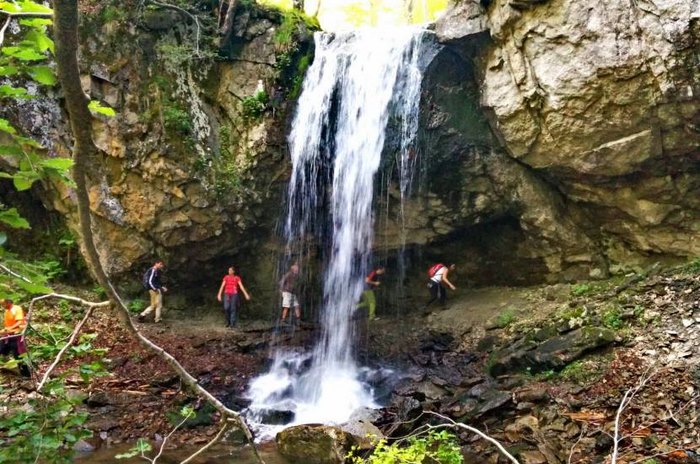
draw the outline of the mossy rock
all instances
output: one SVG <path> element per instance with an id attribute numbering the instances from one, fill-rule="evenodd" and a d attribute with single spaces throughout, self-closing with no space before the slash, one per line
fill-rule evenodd
<path id="1" fill-rule="evenodd" d="M 277 434 L 276 441 L 280 453 L 292 463 L 303 464 L 338 464 L 343 463 L 346 454 L 355 443 L 354 436 L 338 427 L 318 424 L 305 424 L 288 428 Z"/>

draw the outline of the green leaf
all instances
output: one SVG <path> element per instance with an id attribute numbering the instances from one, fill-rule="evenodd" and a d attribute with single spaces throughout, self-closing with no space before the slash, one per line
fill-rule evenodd
<path id="1" fill-rule="evenodd" d="M 29 0 L 26 0 L 18 2 L 20 6 L 22 12 L 52 14 L 53 10 L 50 8 L 33 1 Z"/>
<path id="2" fill-rule="evenodd" d="M 55 158 L 50 158 L 41 160 L 39 164 L 43 167 L 60 171 L 64 172 L 70 169 L 74 164 L 72 159 L 68 158 L 62 158 L 59 157 Z"/>
<path id="3" fill-rule="evenodd" d="M 16 88 L 6 84 L 2 84 L 4 85 L 0 85 L 0 96 L 4 96 L 18 98 L 27 97 L 28 93 L 26 89 L 22 88 Z"/>
<path id="4" fill-rule="evenodd" d="M 14 175 L 13 179 L 14 187 L 19 191 L 29 190 L 35 181 L 39 179 L 39 175 L 37 173 L 30 171 L 19 171 Z"/>
<path id="5" fill-rule="evenodd" d="M 53 21 L 51 19 L 43 18 L 32 18 L 30 19 L 22 19 L 19 21 L 20 25 L 26 26 L 28 27 L 39 28 L 52 25 Z"/>
<path id="6" fill-rule="evenodd" d="M 10 124 L 8 120 L 1 118 L 0 119 L 0 131 L 6 132 L 10 134 L 15 134 L 17 133 L 14 127 Z"/>
<path id="7" fill-rule="evenodd" d="M 52 289 L 43 285 L 38 284 L 34 283 L 26 282 L 18 278 L 15 282 L 16 285 L 20 287 L 27 292 L 33 294 L 45 294 L 52 293 Z"/>
<path id="8" fill-rule="evenodd" d="M 101 114 L 110 117 L 114 117 L 116 114 L 115 110 L 110 107 L 102 105 L 99 101 L 95 100 L 91 100 L 88 106 L 91 111 L 95 113 Z"/>
<path id="9" fill-rule="evenodd" d="M 22 218 L 16 208 L 11 208 L 9 209 L 0 211 L 0 221 L 8 225 L 13 228 L 22 229 L 29 229 L 30 225 L 26 219 Z"/>
<path id="10" fill-rule="evenodd" d="M 35 50 L 31 48 L 23 47 L 3 47 L 1 51 L 5 55 L 13 57 L 25 62 L 43 60 L 47 58 L 43 53 L 40 53 Z"/>
<path id="11" fill-rule="evenodd" d="M 0 145 L 0 155 L 18 156 L 22 156 L 24 153 L 20 147 L 15 145 Z M 0 177 L 10 178 L 14 177 L 8 174 L 4 175 L 7 173 L 0 172 Z"/>
<path id="12" fill-rule="evenodd" d="M 8 2 L 4 1 L 6 2 L 0 2 L 0 10 L 12 13 L 20 12 L 22 11 L 20 6 L 13 2 Z"/>
<path id="13" fill-rule="evenodd" d="M 54 42 L 48 37 L 46 33 L 40 30 L 32 30 L 27 33 L 23 42 L 34 47 L 38 51 L 42 53 L 48 51 L 54 52 Z"/>
<path id="14" fill-rule="evenodd" d="M 48 66 L 34 66 L 30 68 L 29 73 L 34 80 L 41 84 L 45 85 L 52 86 L 56 84 L 56 78 L 53 69 Z"/>
<path id="15" fill-rule="evenodd" d="M 19 71 L 17 67 L 10 65 L 6 65 L 8 66 L 0 66 L 0 76 L 9 76 L 16 75 Z"/>

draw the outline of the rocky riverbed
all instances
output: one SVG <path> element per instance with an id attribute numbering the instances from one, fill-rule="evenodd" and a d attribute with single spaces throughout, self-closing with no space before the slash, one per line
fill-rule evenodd
<path id="1" fill-rule="evenodd" d="M 369 416 L 379 432 L 389 437 L 406 435 L 422 424 L 441 422 L 432 412 L 481 429 L 502 443 L 524 463 L 604 462 L 614 446 L 616 413 L 624 396 L 634 395 L 619 416 L 618 434 L 621 462 L 639 462 L 652 457 L 659 462 L 698 462 L 695 453 L 700 443 L 697 426 L 700 382 L 698 338 L 700 334 L 700 266 L 696 264 L 664 271 L 656 267 L 644 274 L 633 274 L 609 280 L 574 285 L 564 284 L 524 288 L 490 288 L 461 291 L 444 307 L 425 312 L 411 312 L 399 318 L 383 315 L 369 325 L 360 352 L 362 362 L 371 367 L 383 367 L 370 381 L 386 407 Z M 142 437 L 156 442 L 173 429 L 173 416 L 185 403 L 195 407 L 198 415 L 170 438 L 168 448 L 204 445 L 217 431 L 217 414 L 186 390 L 160 359 L 142 350 L 105 311 L 89 322 L 84 331 L 98 334 L 94 346 L 108 349 L 104 359 L 111 375 L 95 378 L 87 388 L 76 381 L 72 386 L 87 393 L 83 408 L 91 415 L 87 425 L 95 433 L 88 444 L 104 453 Z M 249 379 L 265 369 L 271 343 L 305 344 L 313 338 L 314 327 L 311 323 L 292 333 L 275 334 L 271 323 L 247 320 L 238 331 L 223 328 L 220 314 L 212 308 L 198 308 L 187 313 L 171 311 L 164 324 L 140 323 L 139 329 L 172 353 L 204 386 L 230 406 L 242 410 L 246 405 L 244 394 Z M 459 432 L 464 451 L 475 462 L 501 462 L 496 449 L 471 434 Z M 29 394 L 30 386 L 5 377 L 3 395 Z M 242 445 L 241 437 L 232 433 L 223 446 L 231 450 Z M 345 438 L 337 454 L 355 441 Z"/>

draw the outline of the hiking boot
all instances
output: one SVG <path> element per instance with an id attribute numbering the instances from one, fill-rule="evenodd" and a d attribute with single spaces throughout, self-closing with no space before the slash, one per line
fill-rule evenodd
<path id="1" fill-rule="evenodd" d="M 138 322 L 144 322 L 145 318 L 145 316 L 141 314 L 138 314 L 136 318 Z"/>

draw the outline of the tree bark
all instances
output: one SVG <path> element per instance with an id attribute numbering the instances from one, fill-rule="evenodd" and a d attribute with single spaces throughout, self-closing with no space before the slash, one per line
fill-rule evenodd
<path id="1" fill-rule="evenodd" d="M 199 396 L 207 401 L 224 416 L 234 418 L 244 431 L 255 452 L 259 462 L 264 463 L 254 447 L 250 430 L 241 416 L 236 412 L 228 408 L 198 383 L 173 356 L 141 334 L 131 321 L 128 310 L 102 268 L 97 250 L 95 246 L 91 225 L 91 215 L 87 185 L 87 175 L 91 166 L 96 166 L 99 152 L 92 138 L 92 116 L 88 107 L 89 99 L 82 90 L 77 54 L 78 48 L 78 17 L 77 0 L 54 0 L 54 37 L 58 79 L 63 90 L 73 136 L 73 179 L 75 183 L 80 230 L 87 262 L 96 279 L 114 305 L 122 322 L 130 333 L 139 343 L 165 360 L 187 386 Z"/>

